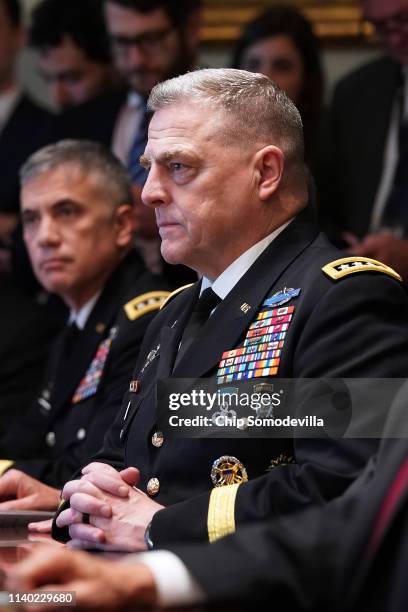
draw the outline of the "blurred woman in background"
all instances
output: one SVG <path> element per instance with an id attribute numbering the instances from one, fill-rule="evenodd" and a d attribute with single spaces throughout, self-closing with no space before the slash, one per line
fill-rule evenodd
<path id="1" fill-rule="evenodd" d="M 289 96 L 299 109 L 303 120 L 306 149 L 306 161 L 313 166 L 313 151 L 317 137 L 322 108 L 324 83 L 318 41 L 308 20 L 294 7 L 284 5 L 271 7 L 247 24 L 236 43 L 233 59 L 233 67 L 263 73 L 272 79 Z"/>

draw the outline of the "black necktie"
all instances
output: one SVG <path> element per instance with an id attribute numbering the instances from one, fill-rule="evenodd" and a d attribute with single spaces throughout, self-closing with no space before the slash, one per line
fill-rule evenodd
<path id="1" fill-rule="evenodd" d="M 387 199 L 383 215 L 382 224 L 384 227 L 399 228 L 405 236 L 408 229 L 408 124 L 406 119 L 403 119 L 403 93 L 401 88 L 400 97 L 400 115 L 401 117 L 398 136 L 398 160 L 394 175 L 393 185 L 390 193 Z"/>
<path id="2" fill-rule="evenodd" d="M 143 107 L 143 114 L 141 122 L 130 150 L 128 161 L 128 172 L 133 184 L 143 186 L 146 181 L 148 172 L 145 168 L 141 166 L 139 160 L 145 149 L 148 137 L 148 128 L 151 117 L 151 113 L 147 108 L 146 101 Z"/>
<path id="3" fill-rule="evenodd" d="M 193 310 L 190 318 L 182 336 L 181 343 L 176 360 L 175 365 L 177 365 L 193 342 L 202 327 L 208 319 L 211 313 L 218 304 L 223 300 L 209 287 L 203 291 Z"/>
<path id="4" fill-rule="evenodd" d="M 62 352 L 65 359 L 70 359 L 74 347 L 80 335 L 81 331 L 78 327 L 74 320 L 65 330 L 63 339 L 62 344 Z"/>

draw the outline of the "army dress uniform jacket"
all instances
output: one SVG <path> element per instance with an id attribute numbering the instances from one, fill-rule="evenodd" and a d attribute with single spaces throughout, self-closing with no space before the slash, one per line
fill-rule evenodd
<path id="1" fill-rule="evenodd" d="M 382 529 L 378 529 L 378 518 L 402 467 L 408 458 L 408 426 L 407 411 L 408 383 L 402 388 L 391 408 L 386 430 L 378 454 L 369 461 L 364 471 L 344 494 L 324 507 L 315 507 L 288 517 L 245 526 L 237 532 L 211 545 L 176 546 L 169 549 L 179 556 L 201 586 L 211 602 L 235 604 L 240 610 L 273 603 L 275 607 L 299 611 L 352 612 L 403 612 L 408 609 L 408 587 L 406 577 L 408 546 L 408 488 L 401 488 L 399 497 Z M 373 546 L 374 533 L 377 541 Z"/>
<path id="2" fill-rule="evenodd" d="M 33 403 L 25 416 L 12 426 L 0 442 L 0 457 L 14 461 L 12 466 L 50 485 L 58 488 L 101 447 L 104 434 L 114 420 L 121 405 L 121 400 L 136 362 L 145 331 L 167 294 L 164 280 L 148 272 L 138 254 L 132 250 L 124 259 L 109 279 L 91 312 L 83 330 L 78 333 L 68 357 L 64 350 L 64 338 L 68 333 L 68 328 L 58 337 L 50 354 L 45 381 L 39 396 Z"/>
<path id="3" fill-rule="evenodd" d="M 135 465 L 141 472 L 140 488 L 167 507 L 155 514 L 151 529 L 154 545 L 164 545 L 170 540 L 207 539 L 207 516 L 212 481 L 210 476 L 213 462 L 225 455 L 236 457 L 247 469 L 249 481 L 238 488 L 234 519 L 239 523 L 263 517 L 288 513 L 313 503 L 321 503 L 340 494 L 356 476 L 376 447 L 373 441 L 299 439 L 294 443 L 278 439 L 164 439 L 157 435 L 155 396 L 157 379 L 165 378 L 199 378 L 216 376 L 223 352 L 242 346 L 249 328 L 266 298 L 286 288 L 302 289 L 292 303 L 296 308 L 283 345 L 278 373 L 282 377 L 399 377 L 405 373 L 408 350 L 408 301 L 402 283 L 380 272 L 354 273 L 336 282 L 322 273 L 322 266 L 341 257 L 341 252 L 331 246 L 310 221 L 307 211 L 297 217 L 260 256 L 213 313 L 177 366 L 173 369 L 181 337 L 200 290 L 200 282 L 179 294 L 163 308 L 147 331 L 133 378 L 133 390 L 126 394 L 121 411 L 105 439 L 103 448 L 95 460 L 109 463 L 118 469 Z M 273 461 L 289 451 L 297 463 L 279 466 L 267 472 Z M 67 537 L 67 533 L 54 528 L 55 537 Z M 259 487 L 256 477 L 267 474 Z M 228 491 L 233 487 L 218 487 L 218 491 Z M 251 307 L 242 309 L 243 303 Z"/>

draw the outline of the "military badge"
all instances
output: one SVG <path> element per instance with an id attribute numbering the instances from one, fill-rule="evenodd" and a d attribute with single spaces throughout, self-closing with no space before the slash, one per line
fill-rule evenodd
<path id="1" fill-rule="evenodd" d="M 263 401 L 256 407 L 258 408 L 253 408 L 256 412 L 258 418 L 268 418 L 273 417 L 274 410 L 272 400 L 273 388 L 273 384 L 264 383 L 260 383 L 253 386 L 253 391 L 258 394 L 262 396 Z M 269 394 L 269 400 L 267 399 Z"/>
<path id="2" fill-rule="evenodd" d="M 299 296 L 300 292 L 301 292 L 301 288 L 286 288 L 286 286 L 283 290 L 279 291 L 270 297 L 265 300 L 262 305 L 265 306 L 280 306 L 286 303 L 292 299 Z"/>
<path id="3" fill-rule="evenodd" d="M 240 306 L 240 310 L 245 314 L 247 314 L 251 308 L 250 304 L 244 303 Z"/>
<path id="4" fill-rule="evenodd" d="M 218 487 L 242 483 L 248 481 L 248 477 L 246 469 L 242 463 L 236 458 L 232 456 L 223 456 L 214 461 L 211 472 L 211 480 L 215 487 Z"/>
<path id="5" fill-rule="evenodd" d="M 159 353 L 160 348 L 160 344 L 151 351 L 150 351 L 142 368 L 140 372 L 142 374 L 144 371 L 157 356 Z"/>
<path id="6" fill-rule="evenodd" d="M 232 395 L 235 395 L 239 393 L 238 387 L 225 387 L 219 391 L 219 396 L 221 401 L 221 405 L 219 406 L 219 410 L 213 414 L 211 419 L 213 424 L 220 427 L 227 426 L 228 422 L 227 419 L 232 419 L 237 416 L 236 411 L 230 409 L 231 401 L 227 399 Z"/>
<path id="7" fill-rule="evenodd" d="M 105 364 L 109 355 L 112 343 L 114 338 L 117 334 L 117 328 L 111 328 L 108 338 L 107 338 L 99 344 L 97 351 L 89 367 L 74 394 L 71 401 L 72 404 L 76 404 L 94 395 L 96 392 L 104 370 Z"/>
<path id="8" fill-rule="evenodd" d="M 271 460 L 270 464 L 267 469 L 267 471 L 270 471 L 275 468 L 279 466 L 283 466 L 293 464 L 297 463 L 296 462 L 293 456 L 286 452 L 283 452 L 278 456 Z"/>
<path id="9" fill-rule="evenodd" d="M 129 391 L 133 393 L 138 393 L 138 392 L 140 388 L 140 381 L 138 380 L 132 380 L 130 383 L 129 387 Z"/>

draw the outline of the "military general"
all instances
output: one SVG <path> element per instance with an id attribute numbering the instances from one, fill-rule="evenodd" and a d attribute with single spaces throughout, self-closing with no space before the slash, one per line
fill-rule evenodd
<path id="1" fill-rule="evenodd" d="M 241 437 L 172 440 L 159 429 L 156 405 L 157 379 L 212 378 L 218 388 L 242 380 L 275 382 L 277 378 L 398 377 L 406 373 L 405 358 L 408 348 L 408 313 L 406 292 L 397 273 L 376 261 L 363 258 L 345 258 L 317 231 L 308 201 L 308 178 L 304 163 L 302 127 L 299 112 L 285 95 L 266 76 L 228 69 L 205 69 L 156 85 L 148 101 L 153 114 L 147 146 L 141 162 L 150 172 L 142 195 L 146 206 L 154 207 L 162 241 L 162 256 L 170 263 L 184 263 L 202 275 L 202 280 L 172 296 L 148 329 L 121 411 L 105 439 L 103 450 L 82 471 L 81 477 L 67 483 L 63 490 L 64 503 L 54 525 L 54 536 L 72 539 L 76 545 L 129 550 L 159 547 L 173 539 L 213 541 L 234 531 L 243 523 L 269 516 L 278 516 L 337 497 L 354 479 L 376 448 L 375 440 L 315 438 L 245 440 Z M 232 484 L 226 485 L 230 470 L 239 475 Z"/>
<path id="2" fill-rule="evenodd" d="M 66 480 L 101 446 L 104 435 L 119 410 L 122 396 L 134 367 L 146 328 L 167 295 L 164 280 L 147 272 L 139 256 L 132 248 L 134 234 L 132 192 L 125 168 L 111 153 L 99 144 L 83 141 L 63 141 L 45 148 L 31 156 L 21 170 L 21 208 L 25 242 L 37 277 L 46 289 L 61 296 L 70 309 L 70 318 L 63 333 L 57 338 L 49 358 L 48 369 L 38 395 L 24 418 L 14 423 L 0 441 L 1 470 L 6 472 L 0 479 L 0 509 L 55 509 L 59 502 L 59 490 Z"/>

